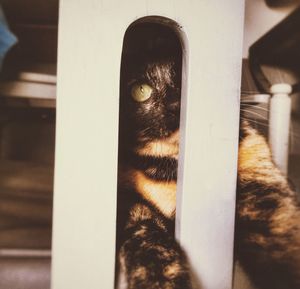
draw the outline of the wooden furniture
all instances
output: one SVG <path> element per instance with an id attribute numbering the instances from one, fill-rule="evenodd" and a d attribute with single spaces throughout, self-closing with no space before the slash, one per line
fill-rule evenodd
<path id="1" fill-rule="evenodd" d="M 239 112 L 239 89 L 243 19 L 243 1 L 232 0 L 226 1 L 209 0 L 201 1 L 122 1 L 94 0 L 76 1 L 60 0 L 60 32 L 58 70 L 56 156 L 52 278 L 52 289 L 112 288 L 114 283 L 116 190 L 117 168 L 119 77 L 123 37 L 128 26 L 140 17 L 155 15 L 169 18 L 178 23 L 184 51 L 184 101 L 182 117 L 182 138 L 180 164 L 176 230 L 178 238 L 188 254 L 197 280 L 201 283 L 203 289 L 231 289 L 233 250 L 233 235 Z"/>
<path id="2" fill-rule="evenodd" d="M 5 61 L 0 81 L 0 288 L 18 289 L 16 288 L 45 289 L 50 288 L 50 275 L 52 224 L 52 209 L 53 187 L 55 123 L 56 72 L 58 1 L 28 1 L 2 0 L 1 4 L 7 17 L 12 31 L 17 35 L 19 42 L 9 53 Z"/>
<path id="3" fill-rule="evenodd" d="M 202 289 L 230 289 L 232 280 L 233 238 L 239 103 L 239 88 L 243 18 L 243 1 L 231 0 L 224 2 L 212 0 L 186 2 L 179 0 L 155 1 L 61 0 L 60 7 L 57 109 L 54 216 L 52 278 L 52 289 L 113 288 L 114 280 L 117 158 L 119 78 L 123 36 L 128 26 L 140 17 L 155 15 L 171 19 L 180 25 L 178 31 L 182 38 L 184 54 L 182 133 L 176 229 L 177 237 L 187 252 L 195 273 L 195 284 L 201 283 Z M 54 148 L 55 73 L 48 67 L 56 63 L 56 49 L 58 1 L 16 0 L 4 0 L 3 4 L 12 27 L 20 39 L 20 44 L 9 55 L 6 66 L 6 77 L 0 85 L 1 101 L 4 108 L 37 113 L 40 118 L 35 133 L 22 135 L 24 120 L 19 120 L 15 134 L 7 133 L 13 141 L 16 136 L 23 135 L 22 143 L 36 144 L 32 159 L 20 159 L 21 154 L 8 154 L 20 156 L 17 163 L 9 165 L 20 167 L 36 161 L 46 170 L 53 173 L 53 160 L 50 156 Z M 41 240 L 24 249 L 24 242 L 13 248 L 6 248 L 10 243 L 11 231 L 1 240 L 7 240 L 0 253 L 7 269 L 1 272 L 8 282 L 2 288 L 17 288 L 21 283 L 29 288 L 49 288 L 50 234 L 52 175 L 46 172 L 47 180 L 41 181 L 46 187 L 41 187 L 47 210 L 42 206 L 27 209 L 31 219 L 38 219 L 45 231 L 19 231 L 18 236 L 25 234 L 31 240 Z M 15 253 L 25 262 L 15 266 Z M 23 171 L 33 176 L 37 174 L 34 167 Z M 21 267 L 24 271 L 21 279 L 15 278 Z M 41 141 L 45 136 L 42 132 L 50 132 L 48 141 Z M 43 155 L 40 147 L 51 145 Z M 38 276 L 31 283 L 26 280 L 30 276 Z M 39 182 L 37 178 L 31 178 L 35 186 Z M 30 268 L 30 260 L 38 261 Z M 225 108 L 230 107 L 230 114 Z"/>

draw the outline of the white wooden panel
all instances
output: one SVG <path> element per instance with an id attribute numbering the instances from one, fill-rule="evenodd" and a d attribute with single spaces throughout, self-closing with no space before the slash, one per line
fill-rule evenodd
<path id="1" fill-rule="evenodd" d="M 184 152 L 184 161 L 181 168 L 182 179 L 180 185 L 183 192 L 178 204 L 177 235 L 186 249 L 201 287 L 205 289 L 226 289 L 231 288 L 232 277 L 233 245 L 237 156 L 239 113 L 239 102 L 240 70 L 242 50 L 243 7 L 243 1 L 190 1 L 190 17 L 184 18 L 183 26 L 188 38 L 189 54 L 189 63 L 186 112 L 185 136 L 183 148 Z M 187 9 L 183 2 L 180 11 Z"/>
<path id="2" fill-rule="evenodd" d="M 239 106 L 239 83 L 242 35 L 243 1 L 239 0 L 220 1 L 216 0 L 166 0 L 162 1 L 120 0 L 61 0 L 60 11 L 58 71 L 57 126 L 54 214 L 52 289 L 113 288 L 116 196 L 117 141 L 118 125 L 119 72 L 123 37 L 128 25 L 138 18 L 149 15 L 159 15 L 171 18 L 180 24 L 187 37 L 187 70 L 188 80 L 185 90 L 188 98 L 183 104 L 187 113 L 182 115 L 184 121 L 182 131 L 185 136 L 183 161 L 180 170 L 181 177 L 180 187 L 185 193 L 179 198 L 177 235 L 188 252 L 194 270 L 204 289 L 230 289 L 231 282 L 233 234 Z"/>
<path id="3" fill-rule="evenodd" d="M 104 6 L 107 1 L 62 0 L 60 8 L 58 72 L 57 121 L 54 208 L 52 288 L 92 289 L 107 288 L 113 288 L 114 270 L 115 219 L 116 205 L 116 183 L 119 85 L 119 72 L 122 43 L 125 26 L 115 21 L 112 12 L 108 13 Z"/>

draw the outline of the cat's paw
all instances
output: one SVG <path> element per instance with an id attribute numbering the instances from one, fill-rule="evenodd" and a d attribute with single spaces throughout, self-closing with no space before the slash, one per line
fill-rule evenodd
<path id="1" fill-rule="evenodd" d="M 126 240 L 121 248 L 119 257 L 121 270 L 125 276 L 123 278 L 126 283 L 126 289 L 188 289 L 192 288 L 191 285 L 190 276 L 185 255 L 180 247 L 171 235 L 165 232 L 160 231 L 153 227 L 153 223 L 148 222 L 150 224 L 144 223 L 137 226 L 131 235 L 131 237 Z"/>

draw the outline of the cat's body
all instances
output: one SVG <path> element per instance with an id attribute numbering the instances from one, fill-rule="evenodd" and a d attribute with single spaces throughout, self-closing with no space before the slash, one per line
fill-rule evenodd
<path id="1" fill-rule="evenodd" d="M 296 193 L 291 190 L 286 179 L 279 170 L 273 163 L 271 153 L 265 138 L 260 134 L 246 122 L 242 122 L 241 129 L 241 138 L 239 146 L 238 179 L 236 229 L 235 243 L 236 249 L 236 256 L 254 283 L 258 288 L 269 289 L 293 289 L 300 288 L 300 208 Z"/>
<path id="2" fill-rule="evenodd" d="M 181 56 L 180 43 L 172 42 L 173 50 L 165 49 L 160 27 L 146 25 L 143 29 L 145 53 L 129 53 L 122 62 L 121 81 L 120 112 L 118 194 L 118 259 L 124 282 L 122 288 L 135 289 L 192 289 L 189 267 L 186 256 L 174 238 L 174 223 L 176 204 L 177 165 L 179 150 L 179 130 L 181 87 Z M 300 210 L 293 191 L 289 189 L 287 182 L 272 162 L 270 152 L 266 142 L 248 123 L 242 121 L 239 157 L 237 214 L 236 229 L 236 256 L 259 289 L 300 289 Z M 147 39 L 153 35 L 157 37 L 156 44 L 146 45 Z M 153 49 L 157 45 L 159 49 Z"/>

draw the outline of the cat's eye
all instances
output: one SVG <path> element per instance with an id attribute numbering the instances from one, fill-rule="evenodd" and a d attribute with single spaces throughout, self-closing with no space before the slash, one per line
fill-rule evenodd
<path id="1" fill-rule="evenodd" d="M 134 100 L 138 102 L 143 102 L 150 98 L 153 92 L 153 88 L 150 85 L 146 84 L 134 84 L 131 90 L 131 95 Z"/>

